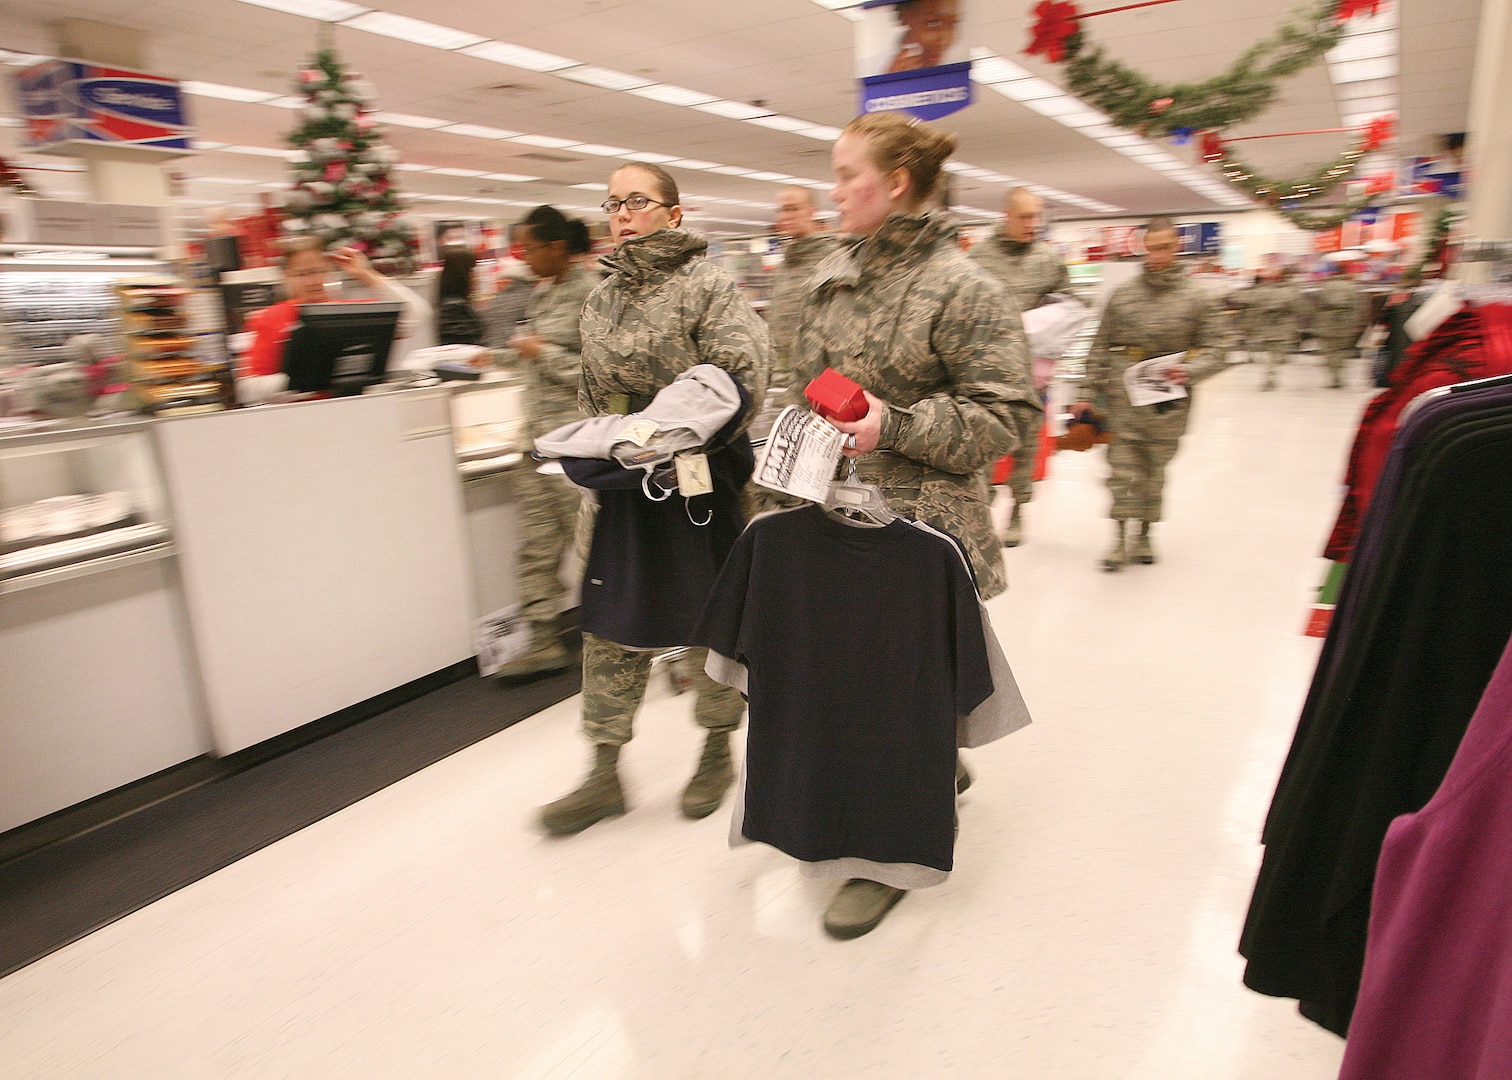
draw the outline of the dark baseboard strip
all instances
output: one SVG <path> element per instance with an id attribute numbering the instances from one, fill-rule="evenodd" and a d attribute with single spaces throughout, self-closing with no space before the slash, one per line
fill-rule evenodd
<path id="1" fill-rule="evenodd" d="M 478 677 L 470 660 L 225 759 L 200 758 L 1 836 L 0 872 L 0 978 L 69 943 L 578 692 L 579 669 L 509 688 Z"/>

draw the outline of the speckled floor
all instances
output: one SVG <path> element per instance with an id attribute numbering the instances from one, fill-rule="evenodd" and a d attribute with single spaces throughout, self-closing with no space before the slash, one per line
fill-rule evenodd
<path id="1" fill-rule="evenodd" d="M 1311 361 L 1288 367 L 1280 392 L 1258 393 L 1259 370 L 1238 366 L 1203 388 L 1193 429 L 1173 467 L 1157 565 L 1107 575 L 1093 566 L 1106 542 L 1102 453 L 1060 455 L 1026 513 L 1027 543 L 1008 553 L 1012 589 L 992 603 L 993 617 L 1037 723 L 969 757 L 978 781 L 962 802 L 956 875 L 944 886 L 908 896 L 873 935 L 846 944 L 826 939 L 818 923 L 833 887 L 800 879 L 794 862 L 768 848 L 727 849 L 725 813 L 695 824 L 679 818 L 675 802 L 699 748 L 687 702 L 656 686 L 624 765 L 632 812 L 569 840 L 545 840 L 531 826 L 531 809 L 570 788 L 586 761 L 572 698 L 0 981 L 0 1078 L 463 1077 L 545 1080 L 1011 1077 L 1021 1080 L 1319 1080 L 1336 1075 L 1342 1044 L 1280 1003 L 1244 990 L 1235 946 L 1258 859 L 1258 831 L 1319 647 L 1299 633 L 1323 567 L 1315 555 L 1333 518 L 1341 469 L 1364 391 L 1328 391 Z"/>

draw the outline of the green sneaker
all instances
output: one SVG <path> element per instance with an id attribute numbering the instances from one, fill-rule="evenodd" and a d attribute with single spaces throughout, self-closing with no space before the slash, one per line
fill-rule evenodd
<path id="1" fill-rule="evenodd" d="M 825 914 L 823 922 L 825 931 L 832 937 L 843 940 L 856 938 L 872 931 L 893 907 L 906 895 L 906 891 L 865 879 L 851 879 L 841 888 Z"/>

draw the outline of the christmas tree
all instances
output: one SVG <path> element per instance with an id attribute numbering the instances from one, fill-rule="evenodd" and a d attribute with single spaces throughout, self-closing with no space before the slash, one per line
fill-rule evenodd
<path id="1" fill-rule="evenodd" d="M 298 75 L 297 89 L 305 99 L 302 124 L 286 138 L 292 147 L 293 185 L 287 196 L 284 229 L 292 236 L 314 236 L 330 246 L 351 246 L 363 251 L 379 272 L 391 275 L 411 272 L 416 264 L 418 246 L 413 226 L 401 217 L 402 209 L 390 172 L 399 155 L 384 139 L 385 130 L 372 116 L 377 91 L 358 73 L 345 71 L 332 48 L 321 48 Z"/>

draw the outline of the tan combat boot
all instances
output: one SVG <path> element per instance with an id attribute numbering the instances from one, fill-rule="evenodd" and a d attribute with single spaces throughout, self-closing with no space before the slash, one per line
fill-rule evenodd
<path id="1" fill-rule="evenodd" d="M 1120 570 L 1127 563 L 1126 541 L 1125 537 L 1126 521 L 1116 519 L 1113 523 L 1115 527 L 1115 535 L 1114 542 L 1102 561 L 1102 565 L 1105 570 L 1111 572 Z"/>
<path id="2" fill-rule="evenodd" d="M 729 742 L 729 732 L 709 731 L 696 771 L 683 793 L 681 805 L 683 814 L 690 819 L 699 819 L 709 816 L 718 808 L 726 792 L 733 782 L 734 775 Z"/>
<path id="3" fill-rule="evenodd" d="M 1018 546 L 1022 541 L 1023 534 L 1022 532 L 1021 509 L 1020 505 L 1016 503 L 1013 508 L 1011 517 L 1002 538 L 1003 546 L 1011 548 Z"/>
<path id="4" fill-rule="evenodd" d="M 577 833 L 606 818 L 622 815 L 627 811 L 622 788 L 617 772 L 617 761 L 621 747 L 607 744 L 595 744 L 595 760 L 590 774 L 579 788 L 540 809 L 540 821 L 546 831 L 554 835 L 568 835 Z"/>
<path id="5" fill-rule="evenodd" d="M 906 895 L 906 891 L 865 879 L 851 879 L 841 888 L 825 914 L 823 924 L 825 931 L 836 939 L 852 939 L 863 935 L 874 929 L 891 909 Z"/>
<path id="6" fill-rule="evenodd" d="M 506 682 L 531 678 L 564 671 L 573 665 L 573 656 L 563 645 L 553 623 L 533 623 L 531 645 L 527 652 L 502 666 L 494 674 L 494 678 Z"/>
<path id="7" fill-rule="evenodd" d="M 1152 523 L 1147 521 L 1141 521 L 1138 535 L 1131 538 L 1129 555 L 1130 561 L 1146 565 L 1150 565 L 1156 563 L 1156 558 L 1152 548 L 1150 537 Z"/>

